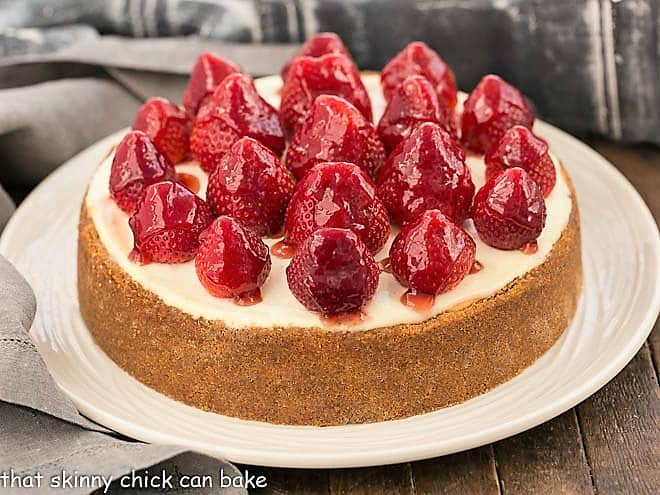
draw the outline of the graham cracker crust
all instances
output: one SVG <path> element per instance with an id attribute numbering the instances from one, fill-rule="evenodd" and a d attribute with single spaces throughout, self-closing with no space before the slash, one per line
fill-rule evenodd
<path id="1" fill-rule="evenodd" d="M 229 328 L 219 321 L 198 320 L 166 304 L 127 275 L 109 256 L 84 205 L 81 211 L 78 248 L 78 290 L 81 315 L 96 342 L 114 362 L 144 384 L 176 400 L 204 410 L 245 419 L 292 425 L 336 425 L 375 422 L 408 417 L 463 402 L 513 378 L 543 355 L 563 333 L 574 316 L 581 290 L 582 273 L 579 220 L 575 194 L 571 189 L 573 205 L 567 226 L 544 263 L 491 296 L 418 323 L 353 332 L 312 328 Z"/>

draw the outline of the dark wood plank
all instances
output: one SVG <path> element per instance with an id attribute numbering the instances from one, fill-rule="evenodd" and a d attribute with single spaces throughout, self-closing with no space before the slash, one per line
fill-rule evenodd
<path id="1" fill-rule="evenodd" d="M 413 481 L 416 495 L 439 495 L 443 494 L 452 495 L 456 494 L 495 495 L 500 494 L 498 479 L 491 445 L 443 457 L 412 463 Z"/>
<path id="2" fill-rule="evenodd" d="M 651 353 L 652 360 L 654 365 L 657 379 L 659 374 L 660 358 L 660 317 L 656 322 L 652 331 L 649 337 L 648 342 Z"/>
<path id="3" fill-rule="evenodd" d="M 17 206 L 26 198 L 33 188 L 27 187 L 15 186 L 17 187 L 10 187 L 6 188 L 7 193 L 12 199 Z"/>
<path id="4" fill-rule="evenodd" d="M 602 140 L 592 140 L 591 145 L 617 167 L 636 188 L 649 207 L 656 220 L 660 220 L 660 181 L 660 147 L 649 145 L 639 145 L 633 146 L 618 144 Z"/>
<path id="5" fill-rule="evenodd" d="M 327 495 L 329 491 L 328 471 L 322 470 L 286 469 L 271 468 L 252 466 L 243 466 L 242 471 L 248 469 L 250 474 L 262 475 L 266 476 L 268 485 L 266 488 L 254 490 L 250 492 L 256 495 L 281 495 L 285 494 L 308 495 Z"/>
<path id="6" fill-rule="evenodd" d="M 585 455 L 575 412 L 571 410 L 558 417 L 531 430 L 496 443 L 494 447 L 497 466 L 503 492 L 509 495 L 535 493 L 574 494 L 594 494 L 590 474 L 590 470 Z"/>
<path id="7" fill-rule="evenodd" d="M 576 408 L 595 487 L 598 493 L 660 494 L 660 402 L 657 377 L 652 365 L 649 349 L 646 344 L 627 367 L 604 388 Z"/>
<path id="8" fill-rule="evenodd" d="M 367 495 L 371 494 L 394 495 L 414 494 L 410 464 L 399 464 L 390 466 L 330 471 L 330 494 L 335 495 Z"/>

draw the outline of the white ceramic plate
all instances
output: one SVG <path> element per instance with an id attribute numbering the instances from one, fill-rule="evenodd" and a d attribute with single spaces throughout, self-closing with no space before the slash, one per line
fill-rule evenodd
<path id="1" fill-rule="evenodd" d="M 428 458 L 480 446 L 520 432 L 548 420 L 584 400 L 611 379 L 626 365 L 646 339 L 660 309 L 660 238 L 652 216 L 635 190 L 612 165 L 585 145 L 559 130 L 539 121 L 535 130 L 547 138 L 574 182 L 580 206 L 583 233 L 584 291 L 574 322 L 557 344 L 539 361 L 513 380 L 461 405 L 402 420 L 372 424 L 335 427 L 294 427 L 246 421 L 200 411 L 172 400 L 148 388 L 121 370 L 94 344 L 79 315 L 76 287 L 76 230 L 79 209 L 89 177 L 119 135 L 110 136 L 73 158 L 49 177 L 24 201 L 0 239 L 0 252 L 12 260 L 36 290 L 39 309 L 31 332 L 53 377 L 86 416 L 125 435 L 149 442 L 177 444 L 242 463 L 273 466 L 318 468 L 378 465 Z"/>

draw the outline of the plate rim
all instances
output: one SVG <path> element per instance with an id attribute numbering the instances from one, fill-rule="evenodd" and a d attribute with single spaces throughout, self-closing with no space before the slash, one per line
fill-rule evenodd
<path id="1" fill-rule="evenodd" d="M 601 367 L 592 375 L 580 382 L 560 399 L 533 410 L 513 420 L 465 435 L 443 439 L 430 439 L 427 443 L 410 445 L 381 452 L 377 456 L 370 450 L 351 452 L 339 459 L 336 454 L 314 453 L 311 462 L 305 452 L 266 452 L 245 447 L 223 446 L 211 452 L 202 447 L 194 447 L 201 442 L 189 438 L 184 446 L 214 455 L 221 455 L 234 462 L 276 467 L 313 468 L 339 468 L 384 465 L 423 459 L 454 453 L 494 442 L 522 432 L 550 420 L 585 400 L 615 377 L 632 359 L 643 345 L 652 329 L 660 309 L 660 286 L 656 285 L 652 298 L 652 304 L 645 309 L 640 323 L 628 345 L 614 356 L 606 367 Z M 147 442 L 181 445 L 176 436 L 135 424 L 112 413 L 105 412 L 101 407 L 87 401 L 77 393 L 55 381 L 58 385 L 84 415 L 114 430 Z M 607 171 L 611 179 L 616 181 L 627 190 L 638 214 L 637 220 L 644 230 L 658 228 L 655 219 L 639 193 L 618 169 L 604 157 L 587 145 L 564 131 L 542 121 L 537 121 L 542 129 L 567 141 L 590 160 L 598 162 L 598 166 Z M 68 169 L 80 156 L 93 148 L 111 140 L 124 130 L 120 130 L 98 141 L 76 155 L 55 170 L 31 191 L 10 219 L 0 237 L 0 254 L 5 255 L 23 216 L 28 217 L 30 205 L 59 175 L 68 173 Z M 656 275 L 659 270 L 660 235 L 657 235 L 653 246 L 656 257 Z M 291 428 L 320 428 L 309 426 L 294 426 Z M 405 418 L 397 421 L 405 421 L 411 418 Z M 349 425 L 344 428 L 363 425 Z M 129 379 L 134 379 L 124 372 Z"/>

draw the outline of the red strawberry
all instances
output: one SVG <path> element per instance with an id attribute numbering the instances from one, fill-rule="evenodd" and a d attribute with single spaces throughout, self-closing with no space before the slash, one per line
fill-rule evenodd
<path id="1" fill-rule="evenodd" d="M 374 184 L 358 167 L 349 163 L 319 163 L 299 182 L 286 212 L 285 229 L 285 243 L 292 245 L 301 244 L 313 231 L 326 227 L 346 228 L 353 230 L 367 246 L 372 253 L 378 252 L 386 242 L 390 231 L 390 224 L 385 207 L 377 197 Z"/>
<path id="2" fill-rule="evenodd" d="M 308 309 L 319 312 L 325 316 L 332 316 L 359 311 L 374 295 L 379 281 L 379 268 L 369 250 L 354 232 L 346 229 L 324 228 L 315 231 L 299 246 L 286 271 L 289 288 L 297 299 Z"/>
<path id="3" fill-rule="evenodd" d="M 387 64 L 383 69 L 381 75 L 381 83 L 386 99 L 389 100 L 397 87 L 410 75 L 420 75 L 428 79 L 434 87 L 440 101 L 450 112 L 455 107 L 457 100 L 457 88 L 453 72 L 435 51 L 422 42 L 413 42 L 408 45 L 392 59 Z"/>
<path id="4" fill-rule="evenodd" d="M 457 286 L 470 271 L 475 261 L 476 244 L 467 232 L 438 210 L 427 210 L 415 221 L 402 229 L 395 239 L 390 250 L 391 269 L 396 279 L 404 286 L 416 292 L 435 294 L 445 292 Z"/>
<path id="5" fill-rule="evenodd" d="M 256 233 L 245 227 L 237 220 L 228 216 L 219 216 L 202 235 L 202 241 L 195 259 L 195 267 L 198 278 L 207 291 L 215 297 L 226 298 L 235 298 L 239 303 L 248 304 L 261 301 L 260 288 L 265 282 L 269 274 L 271 266 L 271 260 L 268 248 Z"/>
<path id="6" fill-rule="evenodd" d="M 533 180 L 527 172 L 520 168 L 515 167 L 506 169 L 500 174 L 492 178 L 477 192 L 472 209 L 473 221 L 480 238 L 487 244 L 493 247 L 501 249 L 517 249 L 537 239 L 545 225 L 546 213 L 545 202 L 538 184 Z"/>
<path id="7" fill-rule="evenodd" d="M 189 150 L 189 140 L 192 123 L 188 115 L 176 105 L 164 98 L 151 98 L 140 107 L 133 125 L 133 129 L 145 132 L 151 139 L 158 150 L 174 165 L 186 160 Z"/>
<path id="8" fill-rule="evenodd" d="M 299 57 L 292 62 L 289 75 L 282 89 L 282 96 L 280 110 L 282 123 L 286 131 L 291 135 L 301 125 L 308 114 L 316 97 L 323 94 L 330 94 L 344 98 L 355 106 L 366 118 L 370 123 L 372 119 L 372 110 L 368 94 L 361 80 L 359 72 L 350 58 L 340 54 L 328 54 L 317 58 L 307 57 Z"/>
<path id="9" fill-rule="evenodd" d="M 183 97 L 183 105 L 191 116 L 196 115 L 200 109 L 211 96 L 218 84 L 227 76 L 233 73 L 242 72 L 241 68 L 232 62 L 209 52 L 205 52 L 198 57 L 192 70 L 188 84 Z"/>
<path id="10" fill-rule="evenodd" d="M 135 211 L 146 186 L 164 180 L 174 180 L 176 175 L 174 168 L 165 157 L 161 154 L 147 135 L 141 131 L 130 131 L 117 146 L 112 163 L 109 186 L 111 195 L 117 204 L 124 212 L 131 214 Z"/>
<path id="11" fill-rule="evenodd" d="M 531 130 L 522 126 L 514 126 L 508 130 L 500 140 L 485 153 L 486 172 L 486 179 L 490 179 L 508 168 L 519 167 L 527 171 L 532 179 L 539 184 L 544 197 L 547 197 L 554 187 L 556 180 L 556 173 L 554 164 L 548 152 L 548 144 L 542 139 L 535 136 Z"/>
<path id="12" fill-rule="evenodd" d="M 384 165 L 377 170 L 376 179 L 378 193 L 388 210 L 395 223 L 404 224 L 413 220 L 426 210 L 439 209 L 460 224 L 467 217 L 474 192 L 474 187 L 469 169 L 466 164 L 464 153 L 453 137 L 435 123 L 423 123 L 415 129 L 407 139 L 401 142 L 388 158 Z"/>
<path id="13" fill-rule="evenodd" d="M 136 211 L 128 221 L 134 237 L 134 248 L 130 255 L 131 260 L 140 263 L 158 262 L 163 263 L 176 263 L 188 261 L 195 256 L 199 243 L 199 236 L 211 223 L 213 219 L 210 209 L 206 203 L 181 184 L 169 180 L 148 185 Z"/>
<path id="14" fill-rule="evenodd" d="M 520 92 L 515 88 L 496 75 L 486 75 L 478 84 L 465 102 L 462 117 L 462 142 L 467 148 L 480 153 L 484 152 L 501 138 L 508 129 L 516 125 L 532 128 L 534 120 L 534 112 Z"/>
<path id="15" fill-rule="evenodd" d="M 259 235 L 273 235 L 281 230 L 287 205 L 295 186 L 295 181 L 290 171 L 281 163 L 273 152 L 252 138 L 244 137 L 234 143 L 230 150 L 222 159 L 220 163 L 210 175 L 207 193 L 207 200 L 213 212 L 217 215 L 230 215 L 241 222 L 244 226 L 252 229 Z"/>
<path id="16" fill-rule="evenodd" d="M 372 124 L 352 105 L 342 98 L 330 95 L 322 95 L 317 97 L 307 118 L 295 134 L 286 154 L 286 165 L 294 174 L 299 179 L 317 163 L 329 161 L 343 161 L 354 163 L 369 175 L 384 161 L 384 149 Z"/>
<path id="17" fill-rule="evenodd" d="M 452 120 L 445 107 L 438 102 L 437 94 L 429 81 L 422 76 L 414 75 L 406 78 L 393 92 L 378 126 L 378 132 L 387 152 L 391 152 L 400 142 L 407 138 L 415 127 L 424 122 L 434 122 L 438 124 L 455 138 L 456 134 Z"/>
<path id="18" fill-rule="evenodd" d="M 285 145 L 284 136 L 277 111 L 262 98 L 258 94 L 251 77 L 244 74 L 231 74 L 222 81 L 213 94 L 212 99 L 197 116 L 194 123 L 190 145 L 193 156 L 205 171 L 211 172 L 238 139 L 244 136 L 252 137 L 279 155 L 283 152 Z"/>
<path id="19" fill-rule="evenodd" d="M 324 32 L 316 34 L 307 40 L 291 59 L 286 63 L 281 72 L 281 76 L 283 81 L 287 79 L 291 64 L 296 58 L 305 56 L 317 58 L 330 53 L 342 54 L 350 58 L 350 54 L 343 43 L 341 39 L 337 34 L 330 32 Z"/>

